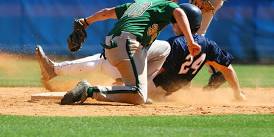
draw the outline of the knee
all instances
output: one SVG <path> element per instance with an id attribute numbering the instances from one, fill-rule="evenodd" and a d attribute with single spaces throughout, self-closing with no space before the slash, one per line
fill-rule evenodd
<path id="1" fill-rule="evenodd" d="M 169 54 L 171 50 L 171 48 L 170 44 L 166 41 L 161 40 L 157 40 L 157 46 L 160 50 L 161 48 L 161 52 L 160 56 L 163 57 L 167 57 Z"/>

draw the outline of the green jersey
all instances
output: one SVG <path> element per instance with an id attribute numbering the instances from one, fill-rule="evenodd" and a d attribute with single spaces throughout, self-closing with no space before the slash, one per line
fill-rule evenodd
<path id="1" fill-rule="evenodd" d="M 157 37 L 162 29 L 167 25 L 170 23 L 173 18 L 173 11 L 175 8 L 179 8 L 179 5 L 173 2 L 166 0 L 136 0 L 136 2 L 134 3 L 129 3 L 118 6 L 115 9 L 116 15 L 118 19 L 118 21 L 115 25 L 114 27 L 109 34 L 110 35 L 116 36 L 120 35 L 122 31 L 129 32 L 135 35 L 136 36 L 138 41 L 144 46 L 150 45 Z"/>

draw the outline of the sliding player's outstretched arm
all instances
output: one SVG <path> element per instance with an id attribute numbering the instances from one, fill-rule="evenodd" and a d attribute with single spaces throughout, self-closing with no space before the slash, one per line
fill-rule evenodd
<path id="1" fill-rule="evenodd" d="M 218 62 L 213 61 L 209 61 L 206 63 L 212 66 L 216 69 L 220 71 L 224 76 L 227 81 L 234 92 L 234 95 L 235 99 L 240 100 L 245 100 L 245 96 L 243 92 L 241 91 L 239 81 L 236 73 L 234 69 L 231 64 L 228 66 L 227 67 L 217 63 Z"/>

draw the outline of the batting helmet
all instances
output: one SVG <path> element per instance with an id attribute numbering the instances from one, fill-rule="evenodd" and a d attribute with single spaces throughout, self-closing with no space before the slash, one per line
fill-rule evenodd
<path id="1" fill-rule="evenodd" d="M 192 4 L 188 3 L 184 3 L 179 5 L 181 9 L 183 9 L 185 13 L 188 18 L 190 26 L 192 33 L 196 33 L 200 27 L 202 19 L 202 13 L 200 9 L 196 6 Z"/>

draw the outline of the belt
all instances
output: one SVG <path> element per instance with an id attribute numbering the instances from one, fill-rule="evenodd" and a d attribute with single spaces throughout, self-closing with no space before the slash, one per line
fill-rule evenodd
<path id="1" fill-rule="evenodd" d="M 114 43 L 115 39 L 116 39 L 120 37 L 121 38 L 128 39 L 132 39 L 136 40 L 137 37 L 131 33 L 129 32 L 122 31 L 120 35 L 118 36 L 113 37 L 113 35 L 107 36 L 105 38 L 105 43 L 101 45 L 105 48 L 108 49 L 109 49 L 117 47 L 117 45 L 115 41 Z"/>

